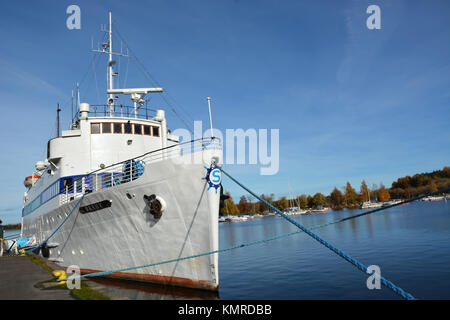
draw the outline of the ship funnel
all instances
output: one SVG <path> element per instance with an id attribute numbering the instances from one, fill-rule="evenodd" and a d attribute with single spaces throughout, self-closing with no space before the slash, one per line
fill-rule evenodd
<path id="1" fill-rule="evenodd" d="M 80 119 L 86 119 L 88 118 L 88 114 L 90 110 L 90 105 L 87 103 L 80 103 L 79 107 L 80 115 Z"/>

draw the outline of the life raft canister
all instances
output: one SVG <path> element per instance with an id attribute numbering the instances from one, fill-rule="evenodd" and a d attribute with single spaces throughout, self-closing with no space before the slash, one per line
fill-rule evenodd
<path id="1" fill-rule="evenodd" d="M 36 175 L 32 176 L 29 176 L 25 178 L 24 183 L 25 187 L 33 186 L 32 185 L 33 178 L 37 180 L 38 178 L 39 180 L 40 176 Z"/>

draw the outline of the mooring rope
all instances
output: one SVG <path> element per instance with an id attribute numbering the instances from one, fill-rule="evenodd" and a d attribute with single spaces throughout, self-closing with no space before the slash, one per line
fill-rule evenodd
<path id="1" fill-rule="evenodd" d="M 184 257 L 167 260 L 149 264 L 125 268 L 100 272 L 86 274 L 78 276 L 79 278 L 103 276 L 121 272 L 139 269 L 186 260 L 208 255 L 215 254 L 255 245 L 264 243 L 304 232 L 303 230 L 292 232 L 279 235 L 260 240 L 253 241 L 225 248 Z M 309 230 L 319 229 L 327 226 L 373 213 L 414 201 L 430 196 L 450 191 L 450 188 L 440 190 L 406 200 L 399 203 L 368 211 L 348 217 L 332 221 L 328 223 L 319 225 L 311 226 Z M 385 279 L 380 277 L 380 279 L 384 285 L 391 289 L 398 294 L 407 299 L 414 299 L 414 297 Z M 63 281 L 76 278 L 74 275 L 65 279 L 61 279 L 56 281 Z M 224 173 L 231 178 L 225 171 Z M 255 196 L 260 199 L 256 194 Z M 367 271 L 361 270 L 363 271 L 367 273 Z M 274 207 L 269 204 L 269 206 Z"/>
<path id="2" fill-rule="evenodd" d="M 253 241 L 225 248 L 184 257 L 161 261 L 159 262 L 119 269 L 99 272 L 80 275 L 79 278 L 103 276 L 121 272 L 139 269 L 186 260 L 208 255 L 220 253 L 240 248 L 251 246 L 268 242 L 293 235 L 305 232 L 305 231 L 301 229 L 298 231 L 279 235 L 260 240 Z M 319 229 L 330 225 L 339 223 L 348 220 L 356 218 L 396 206 L 411 202 L 429 196 L 450 191 L 450 188 L 447 188 L 403 201 L 399 203 L 368 211 L 348 217 L 332 221 L 328 223 L 310 227 L 309 230 Z M 406 292 L 389 281 L 380 276 L 380 281 L 389 288 L 406 299 L 415 299 L 412 295 Z M 280 211 L 262 199 L 240 184 L 239 185 L 272 208 L 279 213 Z M 367 268 L 363 265 L 359 264 L 360 269 L 367 274 Z M 77 278 L 74 275 L 65 279 L 56 280 L 61 281 Z M 228 174 L 221 169 L 222 171 L 235 182 L 238 182 Z"/>
<path id="3" fill-rule="evenodd" d="M 310 230 L 288 216 L 268 202 L 257 195 L 241 183 L 235 179 L 229 174 L 221 168 L 220 168 L 223 173 L 235 183 L 265 204 L 289 222 L 297 227 L 305 233 L 341 257 L 349 262 L 360 270 L 367 274 L 367 267 L 355 259 L 351 257 L 339 249 L 317 235 Z M 401 296 L 405 299 L 410 300 L 416 300 L 413 296 L 391 282 L 380 275 L 376 274 L 379 278 L 382 284 L 393 291 Z"/>

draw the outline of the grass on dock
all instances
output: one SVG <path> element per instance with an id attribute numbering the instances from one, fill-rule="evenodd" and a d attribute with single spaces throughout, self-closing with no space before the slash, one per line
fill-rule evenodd
<path id="1" fill-rule="evenodd" d="M 80 289 L 72 289 L 71 292 L 72 296 L 80 300 L 110 300 L 110 298 L 102 293 L 92 289 L 88 285 L 85 281 L 81 281 Z M 35 254 L 26 254 L 27 257 L 34 263 L 38 265 L 49 272 L 53 276 L 52 272 L 56 270 L 46 261 L 46 260 Z M 58 287 L 65 290 L 69 290 L 66 285 L 58 285 L 55 278 L 54 279 L 38 284 L 39 288 L 46 285 L 52 285 L 53 288 Z"/>

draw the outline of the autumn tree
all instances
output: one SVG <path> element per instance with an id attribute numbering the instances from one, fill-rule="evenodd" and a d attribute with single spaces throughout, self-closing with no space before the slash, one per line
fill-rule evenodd
<path id="1" fill-rule="evenodd" d="M 303 194 L 298 197 L 298 203 L 301 209 L 306 209 L 308 207 L 307 196 L 304 194 Z"/>
<path id="2" fill-rule="evenodd" d="M 259 203 L 258 201 L 256 208 L 257 206 L 257 211 L 262 213 L 263 212 L 268 211 L 269 209 L 267 205 L 260 201 Z M 267 202 L 272 205 L 274 204 L 273 201 L 274 196 L 272 193 L 270 196 L 266 196 L 263 194 L 262 193 L 261 198 Z"/>
<path id="3" fill-rule="evenodd" d="M 437 192 L 438 190 L 436 183 L 433 181 L 431 181 L 431 183 L 429 185 L 427 189 L 428 189 L 427 192 L 429 193 L 433 192 Z"/>
<path id="4" fill-rule="evenodd" d="M 312 196 L 310 195 L 308 195 L 307 198 L 307 208 L 313 208 L 314 206 L 314 201 Z"/>
<path id="5" fill-rule="evenodd" d="M 320 193 L 316 193 L 313 197 L 313 206 L 316 207 L 324 206 L 326 201 L 326 199 L 324 195 Z"/>
<path id="6" fill-rule="evenodd" d="M 284 210 L 288 208 L 289 207 L 289 203 L 286 197 L 283 197 L 281 198 L 275 202 L 275 207 L 280 210 Z"/>
<path id="7" fill-rule="evenodd" d="M 345 190 L 344 201 L 346 205 L 348 205 L 353 206 L 357 204 L 357 196 L 356 192 L 353 188 L 349 182 L 347 182 Z"/>
<path id="8" fill-rule="evenodd" d="M 335 187 L 333 191 L 331 192 L 330 197 L 330 202 L 332 206 L 339 206 L 343 205 L 344 199 L 344 197 L 341 191 L 340 191 Z"/>
<path id="9" fill-rule="evenodd" d="M 389 191 L 385 188 L 383 184 L 382 183 L 378 191 L 378 201 L 383 202 L 390 200 L 390 196 Z"/>
<path id="10" fill-rule="evenodd" d="M 224 208 L 222 209 L 224 214 L 227 215 L 234 215 L 239 213 L 238 209 L 233 200 L 229 192 L 227 192 L 226 195 L 230 197 L 229 198 L 225 200 Z"/>
<path id="11" fill-rule="evenodd" d="M 369 201 L 370 191 L 364 179 L 361 184 L 360 191 L 360 200 L 361 202 L 365 202 Z"/>
<path id="12" fill-rule="evenodd" d="M 245 196 L 241 196 L 240 200 L 237 206 L 238 209 L 240 213 L 249 213 L 250 211 L 250 206 L 251 206 L 248 201 L 246 197 Z"/>

